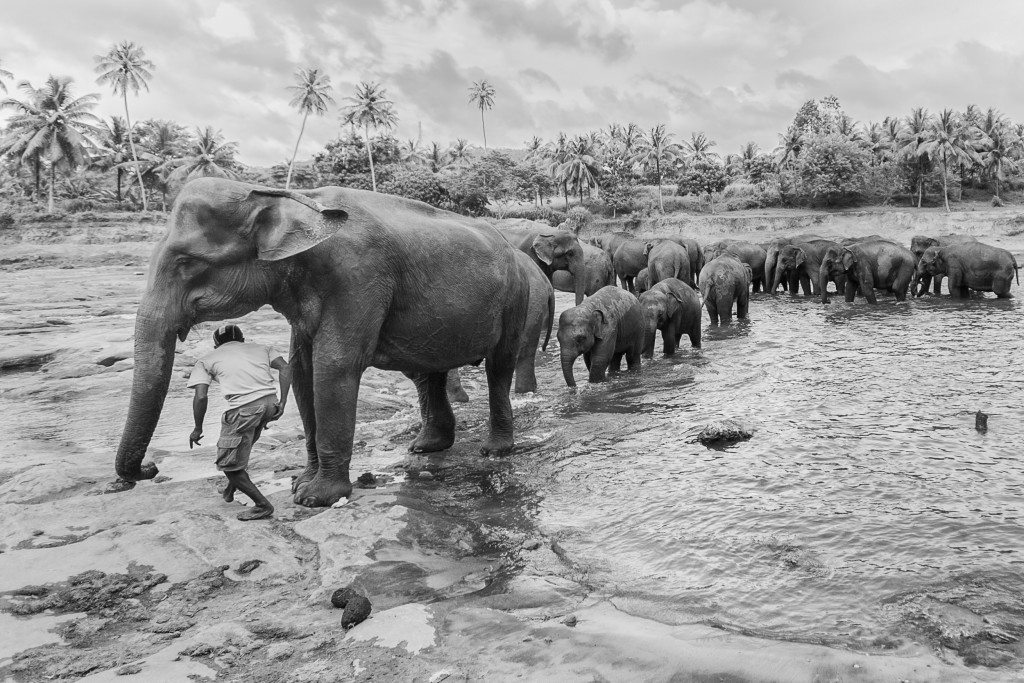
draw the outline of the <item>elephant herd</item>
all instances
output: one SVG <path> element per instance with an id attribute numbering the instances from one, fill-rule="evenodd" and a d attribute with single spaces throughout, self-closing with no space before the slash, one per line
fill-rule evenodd
<path id="1" fill-rule="evenodd" d="M 489 428 L 480 451 L 486 455 L 507 455 L 514 448 L 511 391 L 535 391 L 535 350 L 548 343 L 554 321 L 554 288 L 575 292 L 575 306 L 560 314 L 558 334 L 565 382 L 573 386 L 572 363 L 582 354 L 593 382 L 620 368 L 624 357 L 630 370 L 639 370 L 641 356 L 652 357 L 657 329 L 662 331 L 665 354 L 672 354 L 685 334 L 695 348 L 701 345 L 701 304 L 713 322 L 746 316 L 751 288 L 820 294 L 826 301 L 829 280 L 851 301 L 858 291 L 873 303 L 876 289 L 891 290 L 898 297 L 947 277 L 952 296 L 967 296 L 970 288 L 1007 297 L 1016 264 L 1010 253 L 966 238 L 915 239 L 911 250 L 879 237 L 834 241 L 810 234 L 760 245 L 731 239 L 704 246 L 683 237 L 639 240 L 621 232 L 580 241 L 575 235 L 526 221 L 500 227 L 395 196 L 337 187 L 295 191 L 263 187 L 221 178 L 200 178 L 185 184 L 174 203 L 165 234 L 153 253 L 135 324 L 135 366 L 127 415 L 114 465 L 120 479 L 129 484 L 157 476 L 158 466 L 145 458 L 169 389 L 176 345 L 198 323 L 237 318 L 268 304 L 290 323 L 290 363 L 295 403 L 304 428 L 307 466 L 292 484 L 296 504 L 326 507 L 351 494 L 350 470 L 360 378 L 368 367 L 405 373 L 417 388 L 422 425 L 409 450 L 422 454 L 451 448 L 456 424 L 450 401 L 459 366 L 485 363 L 489 404 Z"/>

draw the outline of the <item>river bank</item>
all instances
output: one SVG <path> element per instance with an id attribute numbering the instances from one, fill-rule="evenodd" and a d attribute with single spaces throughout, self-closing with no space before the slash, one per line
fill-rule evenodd
<path id="1" fill-rule="evenodd" d="M 289 479 L 304 463 L 302 432 L 294 410 L 277 423 L 255 448 L 253 477 L 278 508 L 273 521 L 247 524 L 234 520 L 240 505 L 222 503 L 210 445 L 193 452 L 186 449 L 192 403 L 183 378 L 208 346 L 212 325 L 200 325 L 178 348 L 171 391 L 150 451 L 163 476 L 125 493 L 106 494 L 131 379 L 133 323 L 156 226 L 128 226 L 145 240 L 115 240 L 120 228 L 100 225 L 77 243 L 59 232 L 3 244 L 0 268 L 0 360 L 18 357 L 0 376 L 0 506 L 7 520 L 0 535 L 0 590 L 4 605 L 30 611 L 39 599 L 56 597 L 47 611 L 33 616 L 0 613 L 0 629 L 19 634 L 0 649 L 0 675 L 28 681 L 50 678 L 186 680 L 190 677 L 261 681 L 506 679 L 522 676 L 535 680 L 1001 680 L 1020 671 L 1012 652 L 1016 625 L 1013 597 L 987 610 L 966 611 L 957 600 L 927 602 L 921 617 L 939 635 L 910 637 L 853 647 L 836 639 L 793 637 L 796 642 L 745 635 L 743 628 L 661 610 L 629 589 L 629 581 L 579 546 L 579 536 L 596 521 L 587 507 L 571 518 L 543 512 L 553 497 L 584 482 L 564 481 L 557 461 L 580 454 L 579 468 L 593 464 L 599 445 L 578 441 L 552 449 L 550 424 L 589 413 L 603 421 L 637 403 L 640 389 L 626 382 L 608 388 L 632 399 L 586 410 L 600 395 L 596 390 L 567 405 L 557 378 L 557 348 L 542 354 L 542 393 L 514 399 L 520 448 L 507 460 L 486 459 L 477 454 L 486 424 L 485 382 L 479 368 L 465 373 L 471 403 L 457 406 L 457 445 L 444 455 L 411 456 L 405 450 L 419 420 L 414 387 L 399 374 L 368 370 L 362 384 L 352 475 L 373 472 L 377 485 L 356 489 L 347 506 L 311 511 L 291 503 Z M 670 369 L 683 383 L 709 382 L 704 391 L 736 392 L 735 387 L 713 384 L 719 371 L 714 348 L 742 341 L 723 331 L 711 335 L 706 354 L 688 354 Z M 328 599 L 332 590 L 352 583 L 373 602 L 372 618 L 345 633 Z M 818 583 L 821 562 L 793 543 L 781 542 L 765 550 L 781 573 Z M 288 327 L 273 310 L 263 309 L 240 321 L 249 337 L 285 349 Z M 622 469 L 641 471 L 634 450 L 640 431 L 606 447 Z M 1020 243 L 1011 229 L 986 233 L 993 243 Z M 663 447 L 691 454 L 684 433 Z M 569 295 L 558 295 L 558 311 L 572 305 Z M 992 432 L 1014 417 L 1004 409 Z M 852 221 L 861 235 L 875 226 Z M 637 486 L 661 488 L 646 476 Z M 215 396 L 209 415 L 224 408 Z"/>

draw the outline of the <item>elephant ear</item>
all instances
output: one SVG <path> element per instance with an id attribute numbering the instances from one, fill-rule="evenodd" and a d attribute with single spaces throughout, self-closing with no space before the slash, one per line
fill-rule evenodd
<path id="1" fill-rule="evenodd" d="M 806 256 L 805 252 L 801 249 L 796 249 L 795 254 L 795 265 L 799 267 L 804 264 L 806 260 Z"/>
<path id="2" fill-rule="evenodd" d="M 645 246 L 645 257 L 649 256 L 650 253 L 653 249 L 655 245 L 651 242 L 647 242 Z"/>
<path id="3" fill-rule="evenodd" d="M 752 269 L 750 265 L 746 263 L 743 263 L 743 265 L 748 277 L 748 281 L 752 280 L 753 278 Z"/>
<path id="4" fill-rule="evenodd" d="M 310 197 L 296 192 L 272 188 L 258 188 L 250 191 L 241 204 L 252 206 L 243 229 L 243 236 L 251 237 L 255 243 L 257 260 L 274 261 L 288 258 L 311 248 L 333 236 L 349 218 L 349 211 L 339 205 L 325 205 Z"/>
<path id="5" fill-rule="evenodd" d="M 533 240 L 532 245 L 532 249 L 535 254 L 544 264 L 549 265 L 554 261 L 554 244 L 553 235 L 537 235 Z"/>
<path id="6" fill-rule="evenodd" d="M 850 270 L 856 263 L 856 259 L 854 254 L 851 250 L 847 249 L 843 251 L 841 259 L 843 270 L 846 271 Z"/>
<path id="7" fill-rule="evenodd" d="M 592 319 L 592 323 L 594 338 L 597 340 L 602 340 L 607 336 L 609 324 L 608 323 L 609 319 L 607 314 L 603 309 L 597 308 L 593 311 Z"/>

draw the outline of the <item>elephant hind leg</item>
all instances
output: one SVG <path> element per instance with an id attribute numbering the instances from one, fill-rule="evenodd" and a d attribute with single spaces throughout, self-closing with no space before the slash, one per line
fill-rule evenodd
<path id="1" fill-rule="evenodd" d="M 419 453 L 435 452 L 450 448 L 454 442 L 455 428 L 455 419 L 447 395 L 447 372 L 436 372 L 432 373 L 405 373 L 416 385 L 419 399 L 421 415 L 421 431 L 409 448 L 410 452 Z"/>
<path id="2" fill-rule="evenodd" d="M 305 445 L 307 453 L 307 465 L 303 472 L 297 476 L 292 485 L 292 493 L 296 491 L 300 485 L 314 478 L 319 470 L 319 461 L 316 444 L 317 426 L 314 403 L 312 353 L 311 345 L 293 333 L 292 338 L 292 351 L 289 365 L 292 372 L 292 388 L 296 404 L 305 433 Z"/>
<path id="3" fill-rule="evenodd" d="M 514 447 L 513 428 L 513 414 L 510 395 L 517 354 L 513 351 L 505 349 L 500 345 L 486 361 L 486 372 L 488 387 L 490 420 L 488 437 L 480 453 L 486 456 L 501 456 L 508 455 Z"/>
<path id="4" fill-rule="evenodd" d="M 537 381 L 535 371 L 536 349 L 536 343 L 532 344 L 525 344 L 520 350 L 514 375 L 515 377 L 515 385 L 514 389 L 515 393 L 529 393 L 537 391 Z"/>

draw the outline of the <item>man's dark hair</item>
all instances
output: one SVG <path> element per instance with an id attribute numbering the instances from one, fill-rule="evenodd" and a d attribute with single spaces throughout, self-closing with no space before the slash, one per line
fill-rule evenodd
<path id="1" fill-rule="evenodd" d="M 230 324 L 218 328 L 214 333 L 214 344 L 215 348 L 227 342 L 244 342 L 244 337 L 241 330 L 237 325 Z"/>

